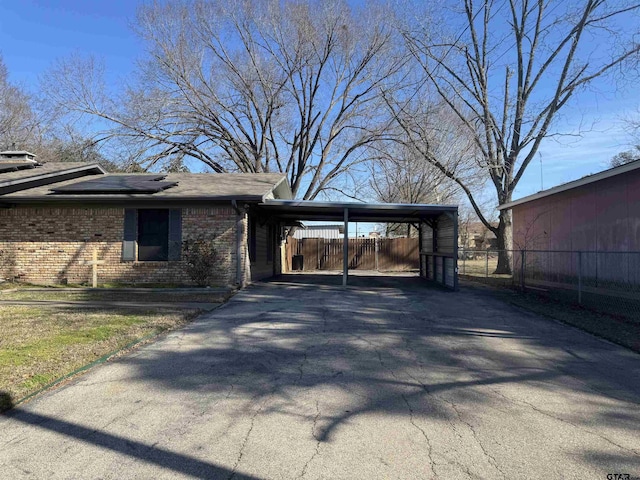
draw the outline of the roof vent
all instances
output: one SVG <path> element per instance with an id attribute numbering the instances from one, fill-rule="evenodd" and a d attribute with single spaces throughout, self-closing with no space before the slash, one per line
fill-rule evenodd
<path id="1" fill-rule="evenodd" d="M 39 163 L 35 160 L 36 155 L 27 151 L 15 150 L 8 150 L 0 152 L 0 163 L 26 163 L 35 164 Z"/>

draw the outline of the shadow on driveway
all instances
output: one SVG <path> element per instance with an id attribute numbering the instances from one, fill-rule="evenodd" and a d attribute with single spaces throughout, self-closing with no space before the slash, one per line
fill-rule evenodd
<path id="1" fill-rule="evenodd" d="M 148 417 L 167 414 L 166 422 L 149 419 L 145 442 L 35 411 L 64 392 L 44 398 L 29 411 L 18 409 L 8 417 L 15 422 L 33 425 L 174 471 L 201 478 L 233 477 L 237 470 L 261 478 L 334 475 L 352 468 L 353 477 L 418 475 L 505 476 L 524 478 L 597 475 L 640 469 L 638 438 L 640 419 L 640 357 L 577 331 L 497 302 L 483 292 L 469 289 L 456 293 L 430 287 L 417 278 L 357 276 L 349 288 L 339 287 L 340 276 L 292 275 L 252 286 L 234 297 L 229 303 L 169 337 L 113 364 L 111 376 L 97 371 L 64 390 L 79 392 L 109 419 L 122 419 L 122 412 L 111 412 L 102 402 L 110 401 L 119 409 L 142 397 Z M 175 453 L 169 445 L 182 440 L 207 437 L 206 458 Z M 103 399 L 105 388 L 121 383 L 124 392 Z M 136 425 L 148 418 L 136 410 L 127 418 Z M 153 445 L 160 437 L 166 438 L 166 446 Z"/>

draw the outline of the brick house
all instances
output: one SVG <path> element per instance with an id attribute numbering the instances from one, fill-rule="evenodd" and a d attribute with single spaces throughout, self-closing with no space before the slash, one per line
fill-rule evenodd
<path id="1" fill-rule="evenodd" d="M 280 273 L 280 250 L 278 246 L 283 226 L 259 215 L 254 207 L 268 199 L 291 199 L 291 191 L 285 176 L 280 174 L 209 174 L 179 173 L 157 174 L 109 174 L 97 165 L 74 163 L 56 163 L 38 164 L 29 152 L 1 152 L 0 157 L 0 277 L 38 284 L 68 283 L 83 284 L 90 280 L 92 267 L 88 264 L 95 251 L 102 262 L 98 269 L 100 283 L 194 285 L 186 269 L 183 250 L 190 240 L 201 239 L 213 241 L 218 258 L 213 285 L 240 285 Z"/>

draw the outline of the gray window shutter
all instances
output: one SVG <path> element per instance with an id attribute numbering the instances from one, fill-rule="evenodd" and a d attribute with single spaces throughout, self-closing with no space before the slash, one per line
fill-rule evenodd
<path id="1" fill-rule="evenodd" d="M 122 249 L 122 261 L 135 261 L 137 233 L 137 209 L 125 209 L 124 224 L 124 235 Z"/>
<path id="2" fill-rule="evenodd" d="M 182 226 L 181 209 L 169 209 L 169 233 L 168 256 L 168 261 L 177 261 L 181 259 L 182 241 Z"/>

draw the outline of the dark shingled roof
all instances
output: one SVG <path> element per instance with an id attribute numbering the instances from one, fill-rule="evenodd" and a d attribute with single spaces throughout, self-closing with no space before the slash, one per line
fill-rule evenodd
<path id="1" fill-rule="evenodd" d="M 12 193 L 22 191 L 34 189 L 42 186 L 55 184 L 62 181 L 69 181 L 83 177 L 89 176 L 102 175 L 106 173 L 99 165 L 82 163 L 53 163 L 35 168 L 15 171 L 6 171 L 0 173 L 0 197 L 6 196 Z"/>
<path id="2" fill-rule="evenodd" d="M 291 192 L 285 174 L 267 173 L 246 174 L 242 173 L 219 174 L 207 173 L 167 173 L 164 182 L 177 182 L 176 186 L 154 193 L 137 194 L 133 193 L 121 194 L 75 194 L 53 193 L 52 189 L 86 181 L 87 177 L 60 182 L 53 184 L 19 191 L 3 195 L 0 200 L 6 203 L 65 203 L 86 202 L 115 203 L 136 200 L 153 203 L 174 201 L 220 201 L 231 200 L 260 202 L 272 198 L 291 199 Z M 144 177 L 150 174 L 136 174 Z M 120 174 L 107 174 L 113 177 Z"/>
<path id="3" fill-rule="evenodd" d="M 12 162 L 0 161 L 0 174 L 8 172 L 21 170 L 32 169 L 41 165 L 36 163 L 30 162 Z"/>
<path id="4" fill-rule="evenodd" d="M 78 182 L 63 186 L 57 185 L 52 186 L 51 191 L 58 194 L 78 194 L 82 195 L 91 194 L 125 194 L 156 193 L 163 190 L 177 185 L 177 182 L 161 182 L 167 175 L 144 175 L 127 174 L 123 175 L 101 175 L 91 179 Z"/>
<path id="5" fill-rule="evenodd" d="M 9 181 L 44 175 L 57 173 L 69 170 L 73 170 L 84 167 L 92 167 L 92 164 L 80 162 L 65 162 L 57 163 L 51 162 L 53 163 L 46 163 L 36 167 L 22 170 L 2 172 L 0 174 L 0 184 L 3 184 Z M 0 161 L 0 165 L 4 164 Z"/>

